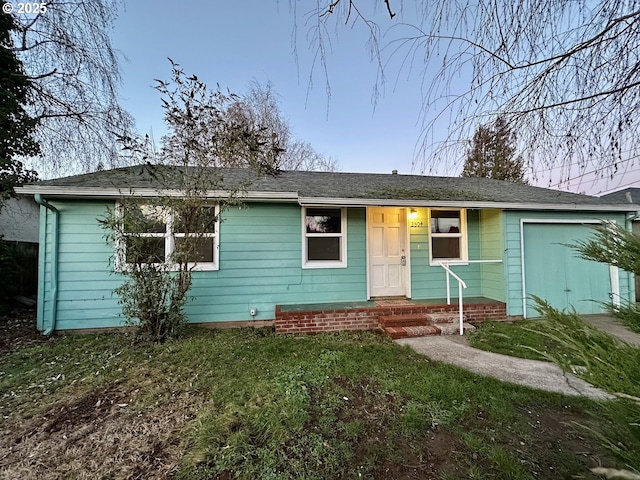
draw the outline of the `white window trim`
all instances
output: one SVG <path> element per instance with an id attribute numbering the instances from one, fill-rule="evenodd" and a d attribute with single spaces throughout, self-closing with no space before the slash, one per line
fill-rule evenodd
<path id="1" fill-rule="evenodd" d="M 347 268 L 347 209 L 343 207 L 314 206 L 310 205 L 301 208 L 301 222 L 302 244 L 302 269 Z M 320 208 L 339 209 L 341 213 L 341 234 L 314 234 L 306 232 L 306 216 L 307 208 Z M 308 244 L 306 239 L 312 237 L 340 237 L 341 261 L 325 260 L 321 260 L 307 261 L 307 254 Z"/>
<path id="2" fill-rule="evenodd" d="M 219 250 L 220 220 L 215 223 L 215 232 L 207 233 L 200 235 L 203 237 L 214 238 L 213 253 L 213 262 L 191 262 L 187 263 L 187 268 L 192 271 L 215 271 L 219 270 Z M 142 233 L 140 237 L 159 238 L 164 237 L 165 249 L 165 257 L 170 257 L 175 247 L 175 237 L 184 238 L 186 234 L 178 232 L 174 234 L 172 231 L 173 221 L 173 215 L 169 212 L 166 224 L 166 233 Z M 126 250 L 125 239 L 120 235 L 116 240 L 116 246 L 115 265 L 116 271 L 125 271 L 132 266 L 126 262 Z M 121 220 L 123 216 L 122 205 L 120 202 L 116 202 L 116 214 Z M 215 214 L 218 218 L 220 211 L 219 204 L 215 204 Z M 174 263 L 172 270 L 177 271 L 179 266 Z"/>
<path id="3" fill-rule="evenodd" d="M 428 211 L 429 259 L 429 266 L 438 266 L 444 263 L 455 263 L 458 265 L 468 265 L 468 246 L 467 223 L 467 213 L 465 208 L 430 208 Z M 441 233 L 435 234 L 431 232 L 431 211 L 460 211 L 460 233 Z M 434 259 L 432 251 L 433 250 L 432 241 L 434 235 L 438 238 L 460 238 L 460 258 L 440 259 Z"/>

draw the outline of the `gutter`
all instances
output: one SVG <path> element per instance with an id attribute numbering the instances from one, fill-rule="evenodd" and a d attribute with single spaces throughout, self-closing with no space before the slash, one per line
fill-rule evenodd
<path id="1" fill-rule="evenodd" d="M 28 195 L 37 194 L 64 198 L 79 197 L 101 198 L 128 197 L 154 198 L 161 197 L 184 197 L 184 191 L 179 189 L 157 189 L 141 187 L 121 188 L 80 187 L 46 186 L 34 184 L 15 188 L 16 193 Z M 238 198 L 245 200 L 275 202 L 289 202 L 298 200 L 298 192 L 266 191 L 250 191 L 238 193 Z M 206 196 L 211 199 L 224 198 L 230 194 L 228 190 L 217 190 L 206 191 Z"/>
<path id="2" fill-rule="evenodd" d="M 620 204 L 543 203 L 509 202 L 497 201 L 449 200 L 352 198 L 328 197 L 305 197 L 293 191 L 255 191 L 251 190 L 238 195 L 241 200 L 260 202 L 296 202 L 301 206 L 321 206 L 366 207 L 372 206 L 446 208 L 525 210 L 572 211 L 637 212 L 639 204 Z M 141 198 L 165 196 L 172 197 L 179 197 L 184 195 L 184 191 L 172 189 L 130 188 L 71 187 L 42 185 L 33 184 L 15 188 L 16 193 L 29 195 L 37 194 L 60 198 L 85 197 L 96 199 L 102 199 L 127 196 Z M 222 190 L 213 190 L 207 193 L 207 198 L 225 198 L 229 192 Z"/>
<path id="3" fill-rule="evenodd" d="M 59 211 L 44 199 L 37 192 L 34 196 L 36 203 L 44 207 L 53 214 L 54 218 L 53 224 L 52 239 L 51 266 L 51 299 L 50 322 L 45 322 L 43 317 L 43 325 L 50 325 L 42 333 L 47 336 L 52 334 L 55 329 L 57 317 L 58 283 L 58 235 Z M 48 223 L 48 219 L 46 216 L 44 224 L 45 228 L 44 236 L 45 240 L 44 246 L 46 247 L 46 230 Z M 43 293 L 42 302 L 43 314 L 44 318 L 44 290 Z"/>
<path id="4" fill-rule="evenodd" d="M 371 199 L 311 197 L 300 197 L 297 202 L 302 206 L 328 206 L 363 207 L 374 206 L 378 207 L 391 206 L 395 207 L 456 208 L 481 209 L 528 210 L 578 211 L 632 212 L 636 210 L 639 205 L 619 204 L 589 204 L 567 203 L 525 203 L 507 202 L 440 200 L 400 199 Z"/>

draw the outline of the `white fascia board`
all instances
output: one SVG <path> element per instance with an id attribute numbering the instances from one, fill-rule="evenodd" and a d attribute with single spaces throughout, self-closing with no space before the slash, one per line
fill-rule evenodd
<path id="1" fill-rule="evenodd" d="M 531 210 L 582 211 L 606 211 L 635 212 L 639 210 L 640 206 L 631 204 L 627 205 L 616 204 L 610 205 L 564 204 L 543 204 L 494 202 L 480 201 L 457 201 L 377 199 L 332 198 L 312 197 L 300 197 L 299 202 L 301 206 L 323 206 L 330 205 L 335 206 L 358 207 L 376 206 L 405 207 L 456 208 L 479 209 Z"/>
<path id="2" fill-rule="evenodd" d="M 133 188 L 129 189 L 111 188 L 78 187 L 42 186 L 34 185 L 14 188 L 18 194 L 40 194 L 47 197 L 72 197 L 95 198 L 128 197 L 150 198 L 153 197 L 180 197 L 184 195 L 184 192 L 180 190 L 163 190 L 147 188 Z M 298 201 L 298 196 L 297 192 L 279 192 L 257 191 L 248 191 L 237 194 L 239 198 L 257 201 L 285 201 L 293 202 Z M 228 196 L 230 192 L 222 190 L 215 190 L 206 193 L 208 198 L 224 198 Z"/>
<path id="3" fill-rule="evenodd" d="M 397 199 L 374 199 L 311 197 L 299 197 L 297 192 L 248 191 L 237 195 L 242 199 L 257 201 L 297 202 L 302 206 L 326 206 L 365 207 L 370 206 L 452 208 L 483 209 L 530 210 L 581 211 L 636 212 L 640 211 L 640 205 L 630 204 L 597 205 L 577 204 L 541 204 L 474 201 L 460 201 Z M 149 188 L 117 188 L 73 187 L 28 185 L 15 188 L 16 193 L 32 195 L 38 193 L 47 197 L 73 197 L 96 198 L 127 197 L 137 197 L 144 198 L 164 196 L 179 197 L 184 193 L 179 190 L 160 190 Z M 209 198 L 223 198 L 229 195 L 229 191 L 215 190 L 207 193 Z"/>

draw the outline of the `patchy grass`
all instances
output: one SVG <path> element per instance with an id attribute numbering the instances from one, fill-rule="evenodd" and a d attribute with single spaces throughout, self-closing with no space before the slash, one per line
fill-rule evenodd
<path id="1" fill-rule="evenodd" d="M 524 320 L 511 323 L 491 322 L 482 325 L 470 338 L 470 344 L 477 348 L 517 356 L 552 361 L 562 368 L 619 397 L 619 401 L 603 402 L 598 412 L 607 422 L 607 428 L 596 432 L 591 427 L 582 425 L 583 429 L 596 436 L 602 444 L 624 461 L 627 469 L 637 472 L 640 468 L 640 349 L 629 346 L 590 325 L 576 314 L 560 312 L 541 302 L 539 307 L 543 316 L 542 320 Z"/>
<path id="2" fill-rule="evenodd" d="M 8 353 L 0 359 L 0 470 L 6 478 L 36 479 L 75 478 L 288 479 L 363 478 L 432 478 L 561 479 L 574 477 L 594 478 L 588 467 L 599 465 L 626 467 L 626 457 L 604 447 L 600 435 L 615 426 L 623 434 L 629 429 L 627 423 L 607 415 L 605 407 L 590 401 L 543 393 L 485 378 L 428 359 L 373 333 L 331 334 L 299 337 L 277 335 L 267 330 L 192 331 L 183 339 L 158 345 L 135 344 L 124 334 L 69 336 Z"/>
<path id="3" fill-rule="evenodd" d="M 597 329 L 581 319 L 579 315 L 560 312 L 546 309 L 544 319 L 522 320 L 510 323 L 506 322 L 485 322 L 469 339 L 470 344 L 476 348 L 518 357 L 555 362 L 566 371 L 578 375 L 591 383 L 612 393 L 623 392 L 628 395 L 640 397 L 640 348 L 635 348 L 625 344 L 608 334 Z"/>
<path id="4" fill-rule="evenodd" d="M 513 322 L 495 321 L 486 321 L 478 325 L 478 329 L 468 336 L 469 344 L 475 348 L 494 352 L 516 357 L 537 360 L 547 360 L 549 352 L 557 352 L 560 347 L 559 343 L 544 334 L 547 329 L 547 323 L 543 320 L 518 320 Z"/>

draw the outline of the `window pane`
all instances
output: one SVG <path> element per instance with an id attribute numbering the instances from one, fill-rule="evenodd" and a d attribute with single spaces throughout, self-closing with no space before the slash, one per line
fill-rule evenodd
<path id="1" fill-rule="evenodd" d="M 460 211 L 431 210 L 431 233 L 460 233 Z"/>
<path id="2" fill-rule="evenodd" d="M 124 223 L 125 232 L 138 233 L 166 233 L 166 215 L 162 208 L 158 206 L 144 205 L 125 206 Z"/>
<path id="3" fill-rule="evenodd" d="M 165 261 L 165 242 L 163 237 L 126 237 L 126 263 L 159 263 Z"/>
<path id="4" fill-rule="evenodd" d="M 307 240 L 307 256 L 308 261 L 323 260 L 341 261 L 340 243 L 340 237 L 309 237 Z"/>
<path id="5" fill-rule="evenodd" d="M 341 209 L 306 208 L 306 233 L 341 233 Z"/>
<path id="6" fill-rule="evenodd" d="M 215 213 L 215 206 L 210 206 L 197 209 L 192 209 L 186 212 L 182 212 L 174 216 L 173 232 L 177 233 L 215 233 L 215 225 L 217 219 Z"/>
<path id="7" fill-rule="evenodd" d="M 432 258 L 437 259 L 460 259 L 460 238 L 432 237 Z"/>
<path id="8" fill-rule="evenodd" d="M 208 262 L 210 263 L 214 261 L 214 237 L 193 238 L 189 239 L 184 237 L 177 237 L 175 240 L 176 251 L 185 255 L 187 262 Z"/>

